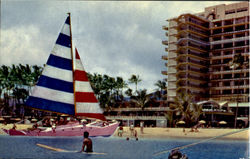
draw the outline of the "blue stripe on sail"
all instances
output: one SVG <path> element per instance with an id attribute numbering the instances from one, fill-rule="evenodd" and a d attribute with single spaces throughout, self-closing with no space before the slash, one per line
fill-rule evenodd
<path id="1" fill-rule="evenodd" d="M 66 24 L 70 24 L 69 16 L 68 16 L 65 22 Z"/>
<path id="2" fill-rule="evenodd" d="M 41 75 L 38 84 L 37 82 L 37 86 L 40 86 L 52 89 L 61 91 L 66 92 L 73 93 L 73 82 L 69 82 L 53 78 L 47 76 Z"/>
<path id="3" fill-rule="evenodd" d="M 69 47 L 70 49 L 71 45 L 71 41 L 70 36 L 60 33 L 56 42 L 56 44 L 63 45 L 61 46 Z"/>
<path id="4" fill-rule="evenodd" d="M 25 104 L 28 106 L 39 109 L 51 111 L 55 112 L 68 114 L 73 115 L 74 115 L 74 106 L 73 104 L 69 104 L 60 102 L 53 101 L 41 98 L 30 96 L 26 102 Z"/>
<path id="5" fill-rule="evenodd" d="M 57 56 L 56 56 L 52 54 L 51 53 L 47 62 L 47 64 L 55 67 L 68 70 L 72 70 L 72 61 L 73 60 L 64 58 Z"/>

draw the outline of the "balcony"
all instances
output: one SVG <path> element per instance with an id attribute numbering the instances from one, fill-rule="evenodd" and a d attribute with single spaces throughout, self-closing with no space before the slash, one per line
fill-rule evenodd
<path id="1" fill-rule="evenodd" d="M 179 20 L 179 26 L 182 25 L 191 25 L 195 27 L 199 28 L 203 30 L 210 30 L 208 28 L 204 27 L 203 26 L 198 24 L 194 22 L 189 21 L 187 22 L 180 22 Z"/>
<path id="2" fill-rule="evenodd" d="M 205 77 L 207 74 L 203 72 L 197 72 L 197 70 L 189 69 L 187 70 L 179 70 L 177 74 L 177 75 L 189 73 L 190 74 L 195 74 Z"/>
<path id="3" fill-rule="evenodd" d="M 208 61 L 209 59 L 198 56 L 196 55 L 198 54 L 194 54 L 190 53 L 188 54 L 180 54 L 176 60 L 178 60 L 182 57 L 190 57 L 196 59 L 203 60 L 204 61 Z"/>
<path id="4" fill-rule="evenodd" d="M 244 36 L 246 37 L 241 37 L 237 38 L 227 39 L 216 41 L 211 42 L 209 43 L 215 45 L 216 44 L 227 43 L 236 42 L 240 41 L 249 40 L 250 36 Z"/>
<path id="5" fill-rule="evenodd" d="M 212 56 L 214 55 L 210 56 L 212 60 L 217 59 L 222 59 L 233 58 L 233 55 L 228 55 L 216 56 Z"/>
<path id="6" fill-rule="evenodd" d="M 189 40 L 199 44 L 205 45 L 209 46 L 207 45 L 211 45 L 207 42 L 208 43 L 205 42 L 201 42 L 203 41 L 196 40 L 192 38 L 188 37 L 189 38 L 182 38 L 177 41 L 177 45 L 178 44 L 182 41 L 187 40 Z"/>
<path id="7" fill-rule="evenodd" d="M 185 62 L 179 62 L 179 65 L 178 63 L 177 68 L 181 66 L 182 65 L 189 65 L 194 66 L 200 68 L 207 68 L 207 66 L 204 66 L 199 63 Z"/>
<path id="8" fill-rule="evenodd" d="M 125 107 L 127 108 L 113 108 L 112 111 L 121 112 L 136 111 L 134 112 L 138 111 L 142 111 L 142 109 L 138 107 L 133 108 L 129 107 Z M 144 108 L 144 111 L 164 111 L 168 110 L 168 107 L 148 107 Z"/>
<path id="9" fill-rule="evenodd" d="M 185 49 L 188 49 L 196 51 L 202 53 L 207 53 L 207 51 L 197 48 L 190 46 L 182 46 L 178 47 L 178 48 L 177 52 L 178 51 Z"/>
<path id="10" fill-rule="evenodd" d="M 244 46 L 233 47 L 227 48 L 217 49 L 209 50 L 212 52 L 216 52 L 224 50 L 224 51 L 227 50 L 234 50 L 239 49 L 248 48 L 249 46 L 250 45 L 246 45 Z"/>
<path id="11" fill-rule="evenodd" d="M 184 33 L 189 33 L 197 35 L 204 38 L 208 38 L 208 35 L 206 35 L 202 33 L 188 29 L 184 30 L 182 30 L 178 32 L 179 33 L 174 36 L 178 37 L 182 37 L 180 36 Z"/>
<path id="12" fill-rule="evenodd" d="M 162 26 L 162 29 L 168 31 L 169 28 L 166 26 Z"/>
<path id="13" fill-rule="evenodd" d="M 164 41 L 162 41 L 163 46 L 164 45 L 168 45 L 168 41 L 166 40 Z"/>
<path id="14" fill-rule="evenodd" d="M 210 30 L 212 30 L 224 28 L 229 28 L 230 27 L 237 26 L 241 25 L 250 24 L 249 22 L 244 22 L 242 23 L 234 24 L 221 26 L 217 27 L 211 27 Z"/>
<path id="15" fill-rule="evenodd" d="M 106 116 L 105 115 L 106 119 L 111 120 L 166 120 L 165 116 Z"/>
<path id="16" fill-rule="evenodd" d="M 243 77 L 241 78 L 224 78 L 220 79 L 222 78 L 217 79 L 219 78 L 213 79 L 213 78 L 209 81 L 219 81 L 217 82 L 221 81 L 223 82 L 224 81 L 232 81 L 243 80 L 247 80 L 250 78 L 248 77 Z"/>
<path id="17" fill-rule="evenodd" d="M 205 90 L 207 89 L 198 87 L 186 86 L 182 86 L 178 87 L 177 91 L 178 91 L 182 89 L 187 89 L 191 91 L 191 93 L 194 89 L 197 93 L 199 92 L 203 92 L 204 93 L 207 91 Z"/>
<path id="18" fill-rule="evenodd" d="M 232 72 L 237 73 L 249 72 L 249 69 L 240 69 L 238 70 L 231 70 L 219 71 L 215 71 L 217 72 L 212 71 L 209 73 L 214 75 L 217 74 L 223 74 L 234 73 Z"/>
<path id="19" fill-rule="evenodd" d="M 220 36 L 226 34 L 231 34 L 245 32 L 249 32 L 250 30 L 250 29 L 244 29 L 246 30 L 242 30 L 236 31 L 228 32 L 216 34 L 210 35 L 214 37 L 215 36 Z"/>
<path id="20" fill-rule="evenodd" d="M 221 86 L 209 87 L 213 90 L 227 90 L 236 89 L 249 88 L 250 85 L 243 85 L 239 86 Z"/>
<path id="21" fill-rule="evenodd" d="M 166 71 L 162 71 L 160 72 L 164 75 L 168 75 L 168 72 Z"/>
<path id="22" fill-rule="evenodd" d="M 167 55 L 163 55 L 162 58 L 164 60 L 168 60 L 168 56 Z"/>
<path id="23" fill-rule="evenodd" d="M 178 82 L 183 81 L 191 81 L 196 83 L 203 84 L 204 84 L 208 82 L 203 80 L 202 79 L 197 77 L 198 78 L 187 76 L 185 77 L 178 78 L 180 79 L 176 81 Z"/>

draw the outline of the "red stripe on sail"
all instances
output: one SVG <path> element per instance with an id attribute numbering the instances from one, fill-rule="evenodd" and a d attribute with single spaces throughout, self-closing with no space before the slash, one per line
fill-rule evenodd
<path id="1" fill-rule="evenodd" d="M 76 48 L 75 47 L 75 51 L 76 55 L 75 54 L 76 58 L 75 56 L 76 59 L 80 59 L 80 57 Z"/>
<path id="2" fill-rule="evenodd" d="M 104 115 L 103 114 L 95 113 L 76 113 L 77 116 L 85 116 L 86 117 L 99 119 L 105 121 L 106 121 L 106 119 Z"/>
<path id="3" fill-rule="evenodd" d="M 88 103 L 98 103 L 98 102 L 93 92 L 75 92 L 75 98 L 76 102 L 80 102 L 85 103 L 83 102 Z"/>
<path id="4" fill-rule="evenodd" d="M 75 81 L 88 81 L 87 73 L 85 71 L 75 70 L 75 75 L 74 73 L 75 79 Z"/>

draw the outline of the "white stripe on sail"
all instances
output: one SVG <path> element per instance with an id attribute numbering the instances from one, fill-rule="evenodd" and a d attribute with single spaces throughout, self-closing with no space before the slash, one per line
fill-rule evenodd
<path id="1" fill-rule="evenodd" d="M 65 23 L 61 31 L 61 33 L 66 35 L 70 36 L 70 28 L 69 24 Z"/>
<path id="2" fill-rule="evenodd" d="M 45 99 L 53 101 L 61 102 L 63 103 L 74 104 L 74 97 L 73 93 L 69 93 L 61 91 L 59 91 L 43 87 L 37 86 L 35 86 L 32 93 L 32 96 Z"/>
<path id="3" fill-rule="evenodd" d="M 52 51 L 51 50 L 51 54 L 61 57 L 68 59 L 72 59 L 71 56 L 71 48 L 65 47 L 61 45 L 55 44 L 55 45 Z"/>
<path id="4" fill-rule="evenodd" d="M 79 81 L 75 81 L 75 92 L 84 92 L 82 91 L 87 92 L 93 92 L 92 88 L 91 87 L 89 82 Z"/>
<path id="5" fill-rule="evenodd" d="M 80 59 L 76 59 L 75 62 L 75 70 L 79 70 L 84 71 L 84 68 Z"/>
<path id="6" fill-rule="evenodd" d="M 68 70 L 62 69 L 48 65 L 46 65 L 42 74 L 49 77 L 53 78 L 58 79 L 69 82 L 73 82 L 73 78 L 72 71 Z"/>
<path id="7" fill-rule="evenodd" d="M 99 103 L 82 103 L 78 102 L 76 103 L 77 113 L 101 113 L 101 114 L 103 113 L 101 109 L 100 108 Z"/>

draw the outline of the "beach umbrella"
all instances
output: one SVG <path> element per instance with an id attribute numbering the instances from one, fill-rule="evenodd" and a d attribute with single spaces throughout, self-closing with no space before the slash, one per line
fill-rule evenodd
<path id="1" fill-rule="evenodd" d="M 37 119 L 33 119 L 31 120 L 32 122 L 37 121 Z"/>
<path id="2" fill-rule="evenodd" d="M 205 124 L 207 122 L 203 120 L 200 120 L 199 123 L 201 124 Z"/>
<path id="3" fill-rule="evenodd" d="M 219 124 L 227 124 L 227 122 L 225 121 L 220 121 Z"/>
<path id="4" fill-rule="evenodd" d="M 177 124 L 185 124 L 185 121 L 178 121 Z"/>
<path id="5" fill-rule="evenodd" d="M 11 118 L 11 116 L 3 116 L 3 118 Z"/>
<path id="6" fill-rule="evenodd" d="M 67 114 L 63 114 L 60 116 L 64 117 L 69 116 Z"/>
<path id="7" fill-rule="evenodd" d="M 22 120 L 20 119 L 22 118 L 11 118 L 11 120 L 18 121 Z"/>

